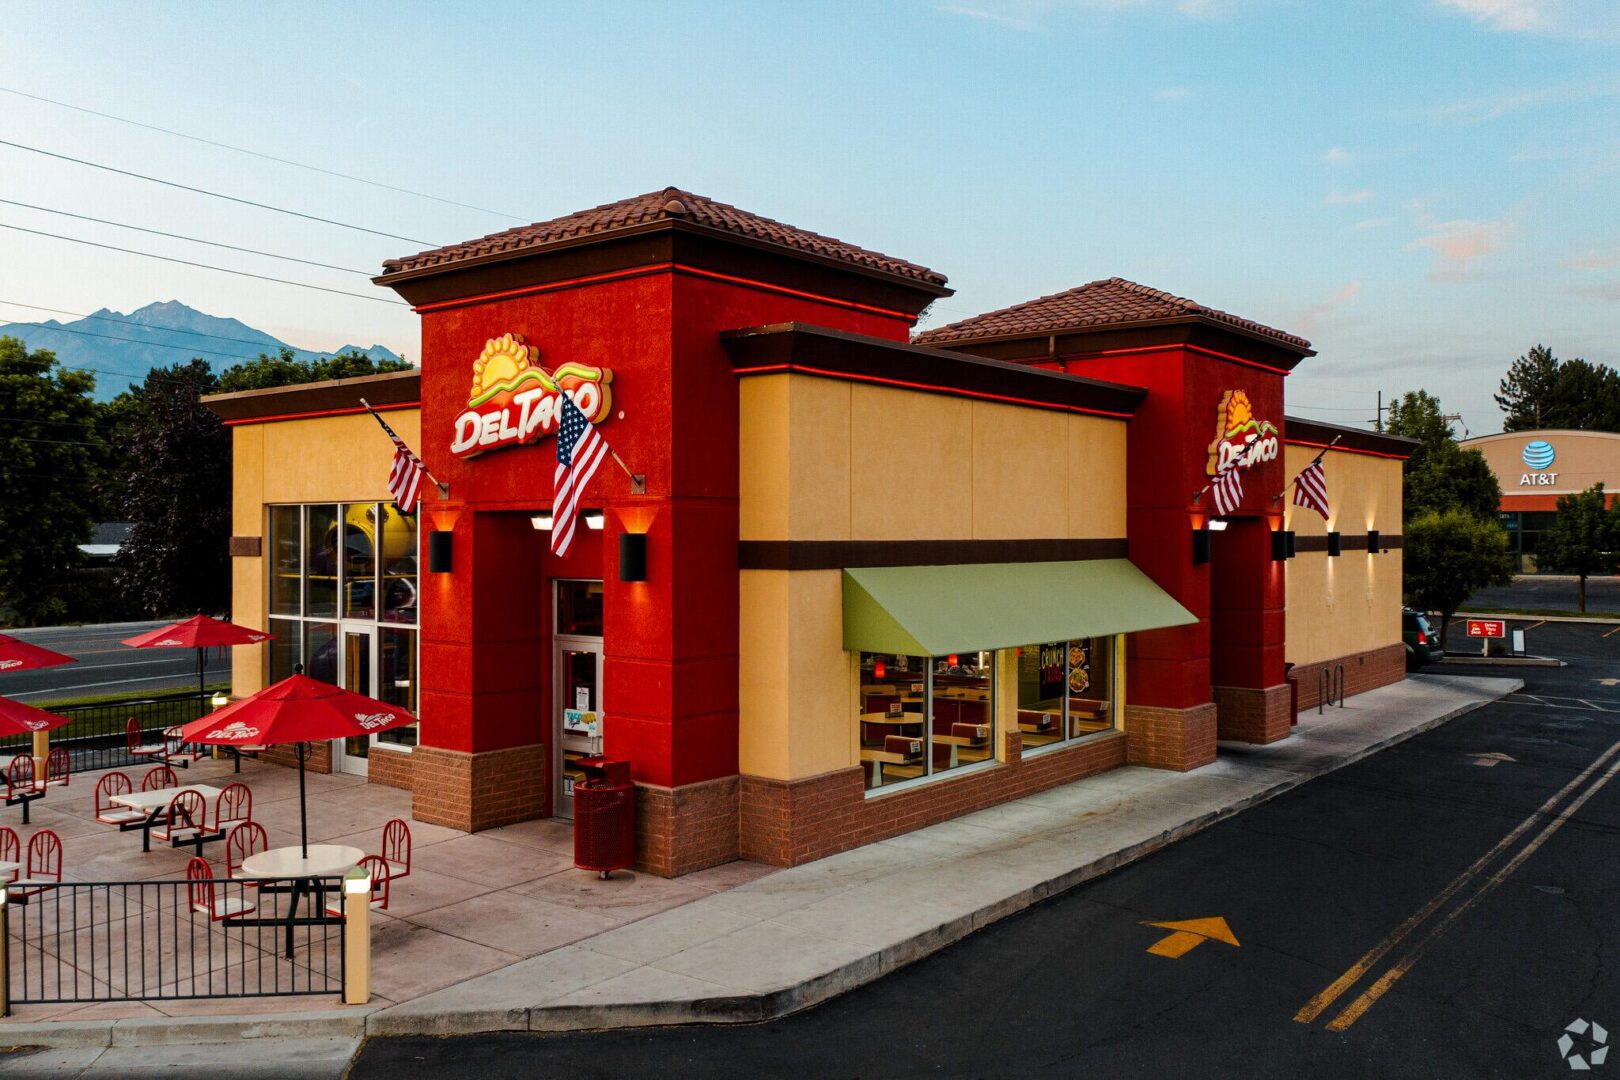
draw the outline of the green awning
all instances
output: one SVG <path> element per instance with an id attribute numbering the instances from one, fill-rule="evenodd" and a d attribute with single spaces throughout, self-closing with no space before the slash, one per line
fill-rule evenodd
<path id="1" fill-rule="evenodd" d="M 848 568 L 843 575 L 844 645 L 846 650 L 921 656 L 932 656 L 1146 630 L 1192 623 L 1197 619 L 1125 558 L 1083 561 Z"/>

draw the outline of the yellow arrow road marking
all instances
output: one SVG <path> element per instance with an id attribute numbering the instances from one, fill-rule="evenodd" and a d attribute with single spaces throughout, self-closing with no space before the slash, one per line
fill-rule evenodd
<path id="1" fill-rule="evenodd" d="M 1216 940 L 1237 947 L 1239 943 L 1222 916 L 1180 921 L 1144 921 L 1142 925 L 1174 931 L 1149 947 L 1146 951 L 1152 954 L 1174 959 L 1182 956 L 1207 940 Z"/>
<path id="2" fill-rule="evenodd" d="M 1491 752 L 1489 753 L 1473 753 L 1469 755 L 1473 760 L 1474 765 L 1482 767 L 1493 767 L 1502 762 L 1517 762 L 1513 757 L 1500 752 Z"/>

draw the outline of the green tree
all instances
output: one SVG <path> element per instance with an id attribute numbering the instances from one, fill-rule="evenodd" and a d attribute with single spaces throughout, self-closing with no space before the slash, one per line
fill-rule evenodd
<path id="1" fill-rule="evenodd" d="M 231 488 L 230 435 L 216 416 L 200 404 L 200 397 L 218 389 L 218 380 L 205 360 L 195 359 L 188 364 L 152 368 L 144 382 L 133 385 L 118 401 L 120 420 L 114 431 L 114 447 L 123 466 L 118 501 L 122 519 L 132 523 L 132 532 L 116 559 L 118 587 L 146 614 L 160 616 L 226 610 L 230 593 L 228 549 Z"/>
<path id="2" fill-rule="evenodd" d="M 219 391 L 228 392 L 284 386 L 340 378 L 348 378 L 408 369 L 412 366 L 405 361 L 375 360 L 366 355 L 350 352 L 330 358 L 308 361 L 297 359 L 291 349 L 281 349 L 277 356 L 261 354 L 257 359 L 225 369 L 219 379 Z"/>
<path id="3" fill-rule="evenodd" d="M 1511 364 L 1493 398 L 1505 414 L 1504 430 L 1509 432 L 1545 428 L 1620 431 L 1620 373 L 1604 364 L 1595 364 L 1579 358 L 1560 362 L 1546 346 L 1538 344 Z"/>
<path id="4" fill-rule="evenodd" d="M 1608 507 L 1603 483 L 1599 482 L 1581 492 L 1560 497 L 1557 502 L 1557 515 L 1551 529 L 1542 535 L 1537 555 L 1539 566 L 1561 573 L 1577 575 L 1579 580 L 1579 611 L 1586 612 L 1586 580 L 1589 575 L 1611 573 L 1615 568 L 1620 539 L 1620 511 Z"/>
<path id="5" fill-rule="evenodd" d="M 1418 445 L 1403 466 L 1403 517 L 1408 521 L 1424 514 L 1460 508 L 1483 520 L 1497 520 L 1501 496 L 1500 484 L 1480 452 L 1460 447 L 1436 397 L 1420 390 L 1395 397 L 1389 407 L 1388 432 L 1417 439 Z"/>
<path id="6" fill-rule="evenodd" d="M 90 396 L 95 387 L 93 375 L 61 367 L 51 351 L 29 351 L 23 340 L 0 336 L 0 508 L 0 617 L 36 625 L 68 616 L 62 593 L 68 576 L 81 560 L 78 544 L 88 541 L 92 528 L 101 448 L 95 425 L 97 409 Z"/>
<path id="7" fill-rule="evenodd" d="M 1416 609 L 1440 613 L 1441 648 L 1445 650 L 1449 621 L 1466 599 L 1481 588 L 1509 583 L 1512 573 L 1512 558 L 1506 531 L 1496 522 L 1484 520 L 1465 510 L 1456 508 L 1440 512 L 1428 512 L 1406 522 L 1403 546 L 1404 586 L 1408 604 Z"/>

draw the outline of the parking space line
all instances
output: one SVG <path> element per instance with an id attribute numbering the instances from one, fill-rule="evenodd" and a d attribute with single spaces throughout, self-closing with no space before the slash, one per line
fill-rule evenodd
<path id="1" fill-rule="evenodd" d="M 1578 811 L 1590 799 L 1620 772 L 1620 762 L 1616 762 L 1562 811 L 1533 839 L 1464 902 L 1449 912 L 1435 925 L 1396 963 L 1327 1025 L 1328 1030 L 1343 1031 L 1352 1025 L 1414 966 L 1429 946 L 1516 870 Z"/>
<path id="2" fill-rule="evenodd" d="M 1377 965 L 1405 939 L 1432 916 L 1448 901 L 1472 881 L 1493 861 L 1550 814 L 1562 800 L 1590 778 L 1620 752 L 1620 741 L 1616 741 L 1579 774 L 1546 801 L 1387 936 L 1366 953 L 1330 984 L 1306 1003 L 1294 1016 L 1295 1022 L 1311 1024 L 1330 1006 Z M 1361 1013 L 1376 1000 L 1376 995 L 1362 1007 Z M 1596 786 L 1608 782 L 1612 772 Z M 1359 1012 L 1343 1026 L 1354 1022 Z M 1342 1013 L 1334 1022 L 1344 1019 Z"/>

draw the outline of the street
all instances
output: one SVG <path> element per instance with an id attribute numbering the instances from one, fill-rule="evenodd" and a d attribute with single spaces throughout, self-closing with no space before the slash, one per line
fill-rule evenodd
<path id="1" fill-rule="evenodd" d="M 13 637 L 75 657 L 79 662 L 47 669 L 0 674 L 0 689 L 7 697 L 31 703 L 69 698 L 143 695 L 178 690 L 194 690 L 197 685 L 197 651 L 182 648 L 136 649 L 119 643 L 124 639 L 167 624 L 171 619 L 149 622 L 11 630 Z M 207 678 L 211 684 L 229 679 L 230 657 L 217 651 L 207 659 Z"/>
<path id="2" fill-rule="evenodd" d="M 1556 575 L 1520 575 L 1509 585 L 1484 589 L 1471 596 L 1465 604 L 1465 610 L 1485 614 L 1508 610 L 1564 611 L 1574 615 L 1578 609 L 1578 583 L 1575 577 Z M 1620 610 L 1620 577 L 1599 575 L 1587 578 L 1587 611 L 1612 613 Z"/>
<path id="3" fill-rule="evenodd" d="M 1614 857 L 1620 807 L 1620 665 L 1609 627 L 1560 624 L 1536 629 L 1534 652 L 1564 657 L 1567 668 L 1467 668 L 1466 674 L 1510 674 L 1525 679 L 1525 691 L 1301 787 L 1110 875 L 997 924 L 924 961 L 800 1015 L 756 1026 L 369 1040 L 351 1068 L 352 1077 L 658 1076 L 731 1077 L 1297 1076 L 1565 1076 L 1574 1062 L 1601 1066 L 1609 1031 L 1620 1026 L 1620 973 L 1603 955 L 1620 944 L 1620 866 Z M 1180 929 L 1146 924 L 1223 918 L 1235 945 L 1211 922 Z"/>

